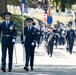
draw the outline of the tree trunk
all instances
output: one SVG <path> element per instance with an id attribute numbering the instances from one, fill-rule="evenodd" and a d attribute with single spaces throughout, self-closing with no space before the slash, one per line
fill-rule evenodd
<path id="1" fill-rule="evenodd" d="M 63 2 L 61 2 L 61 11 L 64 12 L 65 12 L 65 3 Z"/>
<path id="2" fill-rule="evenodd" d="M 4 14 L 7 10 L 7 5 L 6 1 L 8 0 L 0 0 L 0 15 L 3 15 L 3 12 Z"/>
<path id="3" fill-rule="evenodd" d="M 58 6 L 58 2 L 56 2 L 56 12 L 59 12 L 58 8 L 57 10 Z"/>

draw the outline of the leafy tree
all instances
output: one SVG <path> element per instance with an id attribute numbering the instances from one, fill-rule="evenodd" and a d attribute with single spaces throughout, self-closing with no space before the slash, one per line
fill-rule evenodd
<path id="1" fill-rule="evenodd" d="M 21 0 L 0 0 L 0 15 L 1 15 L 5 12 L 7 11 L 7 4 L 16 6 L 20 6 L 21 4 Z M 36 6 L 36 4 L 32 2 L 35 2 L 35 0 L 26 0 L 30 7 L 32 6 Z M 33 3 L 33 4 L 32 5 L 32 3 Z"/>
<path id="2" fill-rule="evenodd" d="M 21 4 L 21 0 L 5 0 L 8 2 L 6 3 L 12 5 L 17 6 Z"/>
<path id="3" fill-rule="evenodd" d="M 72 4 L 76 4 L 76 0 L 54 0 L 52 1 L 56 2 L 56 5 L 59 1 L 61 4 L 61 11 L 64 12 L 65 12 L 65 7 L 70 8 L 71 8 L 71 7 Z"/>
<path id="4" fill-rule="evenodd" d="M 72 4 L 76 4 L 76 0 L 67 0 L 67 7 L 70 8 L 71 8 Z"/>

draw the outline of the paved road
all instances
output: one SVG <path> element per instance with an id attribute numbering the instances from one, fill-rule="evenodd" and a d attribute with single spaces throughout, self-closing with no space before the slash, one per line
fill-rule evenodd
<path id="1" fill-rule="evenodd" d="M 70 56 L 68 52 L 66 52 L 65 47 L 66 46 L 58 46 L 57 50 L 54 46 L 54 48 L 53 57 L 49 57 L 47 54 L 45 48 L 44 50 L 44 45 L 42 44 L 39 49 L 37 48 L 36 47 L 35 54 L 35 60 L 34 64 L 35 62 L 34 71 L 31 71 L 27 72 L 23 70 L 24 65 L 23 58 L 23 47 L 22 46 L 18 41 L 15 46 L 16 48 L 17 59 L 17 63 L 16 64 L 15 53 L 15 49 L 14 52 L 13 64 L 14 62 L 13 67 L 13 69 L 11 73 L 5 72 L 7 73 L 3 73 L 0 69 L 0 75 L 26 75 L 24 74 L 29 75 L 76 75 L 76 49 L 74 48 L 76 48 L 74 45 L 73 54 L 71 55 Z M 0 49 L 0 53 L 1 55 L 1 51 Z M 0 54 L 0 58 L 1 60 L 1 56 Z M 8 57 L 7 60 L 8 62 Z"/>

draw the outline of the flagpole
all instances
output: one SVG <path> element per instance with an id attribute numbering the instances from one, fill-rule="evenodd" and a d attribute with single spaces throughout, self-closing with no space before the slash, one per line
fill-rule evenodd
<path id="1" fill-rule="evenodd" d="M 23 38 L 23 42 L 24 40 L 24 15 L 23 15 L 25 7 L 24 6 L 25 2 L 26 4 L 26 0 L 22 0 L 22 12 L 21 10 L 22 18 L 22 26 Z M 25 49 L 23 45 L 23 62 L 25 62 Z"/>
<path id="2" fill-rule="evenodd" d="M 52 1 L 48 0 L 48 14 L 47 14 L 49 18 L 50 16 L 50 20 L 52 20 L 52 16 L 51 9 L 50 2 Z M 51 26 L 51 22 L 49 25 Z"/>
<path id="3" fill-rule="evenodd" d="M 24 15 L 22 15 L 22 26 L 23 38 L 23 42 L 24 40 Z M 23 46 L 23 62 L 25 62 L 25 48 Z"/>
<path id="4" fill-rule="evenodd" d="M 27 5 L 26 0 L 22 0 L 22 27 L 23 37 L 23 42 L 24 40 L 24 15 L 23 14 L 26 13 L 25 10 L 27 11 L 27 7 L 25 7 L 26 3 Z M 23 46 L 23 62 L 25 62 L 25 48 Z"/>
<path id="5" fill-rule="evenodd" d="M 48 0 L 48 16 L 50 16 L 51 7 L 50 6 L 50 0 Z"/>

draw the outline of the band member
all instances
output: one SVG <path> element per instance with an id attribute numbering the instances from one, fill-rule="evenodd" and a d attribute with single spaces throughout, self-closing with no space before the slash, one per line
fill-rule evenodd
<path id="1" fill-rule="evenodd" d="M 67 32 L 66 38 L 68 42 L 68 49 L 70 53 L 71 55 L 72 53 L 73 47 L 75 36 L 75 32 L 72 28 L 72 25 L 68 25 L 69 29 Z"/>
<path id="2" fill-rule="evenodd" d="M 49 33 L 49 28 L 47 26 L 44 31 L 44 37 L 45 45 L 44 43 L 45 47 L 44 45 L 46 52 L 47 50 L 47 52 L 49 56 L 48 47 L 48 35 L 50 32 Z"/>
<path id="3" fill-rule="evenodd" d="M 64 45 L 64 41 L 63 43 L 64 40 L 62 36 L 62 33 L 64 28 L 64 24 L 62 23 L 60 23 L 59 32 L 59 43 L 60 45 Z"/>
<path id="4" fill-rule="evenodd" d="M 14 45 L 16 40 L 17 34 L 16 24 L 13 22 L 12 22 L 10 18 L 11 18 L 11 13 L 7 12 L 3 14 L 5 15 L 5 21 L 1 23 L 0 28 L 1 33 L 2 31 L 2 63 L 1 70 L 4 72 L 6 72 L 6 58 L 7 48 L 8 50 L 9 61 L 8 68 L 8 72 L 11 72 L 12 68 L 12 64 L 13 54 L 13 45 Z"/>
<path id="5" fill-rule="evenodd" d="M 68 52 L 68 42 L 66 38 L 67 33 L 68 29 L 68 25 L 66 25 L 63 32 L 62 33 L 62 37 L 63 37 L 65 42 L 63 43 L 65 43 L 67 52 Z"/>
<path id="6" fill-rule="evenodd" d="M 63 46 L 65 44 L 66 36 L 66 32 L 65 27 L 62 32 L 62 40 Z"/>
<path id="7" fill-rule="evenodd" d="M 58 39 L 58 28 L 55 27 L 53 30 L 55 34 L 56 33 L 54 36 L 55 37 L 54 40 L 54 44 L 56 47 L 57 49 Z"/>
<path id="8" fill-rule="evenodd" d="M 52 56 L 54 43 L 54 35 L 53 28 L 50 28 L 49 30 L 50 34 L 49 32 L 47 39 L 48 37 L 48 52 L 50 55 L 51 58 Z"/>
<path id="9" fill-rule="evenodd" d="M 40 25 L 38 28 L 38 35 L 37 39 L 38 49 L 39 47 L 41 43 L 40 39 L 41 41 L 42 31 Z"/>
<path id="10" fill-rule="evenodd" d="M 29 67 L 29 62 L 30 60 L 30 64 L 31 70 L 33 70 L 34 62 L 34 53 L 36 45 L 37 37 L 37 29 L 36 28 L 32 26 L 33 19 L 32 18 L 28 18 L 26 19 L 27 25 L 28 26 L 24 27 L 24 33 L 25 39 L 23 41 L 23 34 L 21 34 L 21 41 L 23 45 L 24 43 L 26 57 L 26 62 L 25 63 L 24 70 L 29 71 L 28 65 Z"/>

